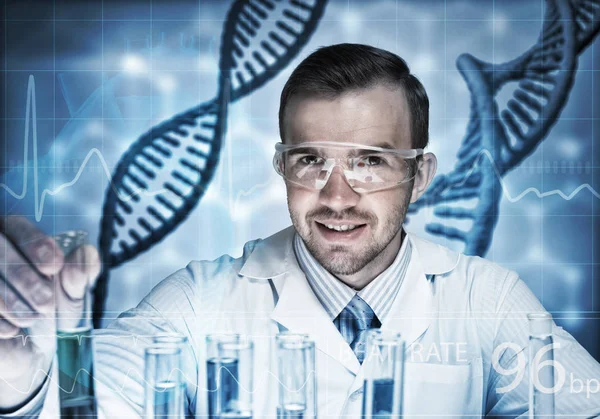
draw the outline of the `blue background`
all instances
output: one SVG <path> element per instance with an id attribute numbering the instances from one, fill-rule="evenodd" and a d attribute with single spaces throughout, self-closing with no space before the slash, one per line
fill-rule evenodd
<path id="1" fill-rule="evenodd" d="M 49 234 L 79 227 L 90 231 L 90 241 L 96 243 L 108 177 L 129 145 L 154 124 L 216 96 L 220 37 L 230 1 L 7 1 L 3 5 L 1 53 L 2 164 L 0 181 L 13 191 L 0 190 L 3 213 L 26 215 Z M 392 51 L 403 57 L 428 91 L 430 102 L 430 150 L 438 156 L 440 174 L 451 170 L 468 121 L 470 99 L 467 87 L 456 68 L 455 59 L 464 52 L 497 64 L 518 57 L 535 43 L 542 25 L 544 1 L 471 0 L 449 1 L 337 1 L 331 0 L 310 42 L 290 66 L 262 88 L 230 106 L 228 128 L 217 173 L 203 199 L 183 225 L 148 252 L 112 271 L 106 318 L 111 318 L 137 303 L 158 282 L 193 259 L 213 259 L 225 253 L 239 256 L 244 242 L 269 235 L 290 224 L 283 182 L 272 169 L 271 157 L 278 138 L 277 117 L 279 94 L 294 65 L 317 47 L 340 42 L 366 43 Z M 559 322 L 596 357 L 600 359 L 598 259 L 598 196 L 585 188 L 568 201 L 555 194 L 542 199 L 531 193 L 516 202 L 502 198 L 499 220 L 487 258 L 517 271 Z M 568 195 L 583 183 L 598 191 L 599 78 L 600 48 L 597 40 L 580 55 L 574 86 L 558 122 L 532 155 L 503 179 L 505 189 L 513 198 L 531 186 L 542 192 L 560 190 Z M 425 234 L 424 225 L 435 218 L 427 208 L 412 218 L 406 229 L 460 250 L 463 244 Z M 25 139 L 27 88 L 30 75 L 35 78 L 36 120 L 29 119 L 29 137 Z M 37 130 L 39 188 L 36 199 L 32 154 L 34 125 Z M 76 179 L 73 184 L 40 202 L 44 189 L 51 190 Z M 25 172 L 29 178 L 24 197 L 14 198 L 22 191 Z M 29 155 L 24 159 L 24 144 L 29 141 Z"/>

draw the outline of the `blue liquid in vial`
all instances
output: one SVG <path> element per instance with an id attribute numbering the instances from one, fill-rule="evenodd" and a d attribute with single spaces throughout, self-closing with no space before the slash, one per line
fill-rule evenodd
<path id="1" fill-rule="evenodd" d="M 380 419 L 392 418 L 392 413 L 394 397 L 394 379 L 381 379 L 379 380 L 374 380 L 372 385 L 373 387 L 373 406 L 366 406 L 366 397 L 363 396 L 363 413 L 362 417 L 364 418 L 367 411 L 371 411 L 372 417 Z M 365 396 L 367 393 L 367 384 L 366 380 L 363 387 Z"/>
<path id="2" fill-rule="evenodd" d="M 162 382 L 157 382 L 154 386 L 154 417 L 159 419 L 160 417 L 177 419 L 178 418 L 183 418 L 183 386 L 175 382 L 169 381 Z"/>
<path id="3" fill-rule="evenodd" d="M 221 406 L 228 406 L 230 402 L 238 399 L 238 379 L 239 375 L 238 370 L 238 359 L 226 358 L 219 360 L 215 358 L 211 358 L 207 360 L 207 374 L 208 414 L 210 419 L 219 419 L 217 404 L 219 391 L 222 398 L 221 402 Z M 229 416 L 229 412 L 222 412 L 220 417 L 235 418 L 241 419 L 251 417 L 251 415 L 239 416 Z M 217 369 L 220 369 L 220 390 L 217 386 Z"/>
<path id="4" fill-rule="evenodd" d="M 92 419 L 97 417 L 97 412 L 94 394 L 93 367 L 93 352 L 91 337 L 91 329 L 86 328 L 70 332 L 57 331 L 57 345 L 59 374 L 59 394 L 61 418 L 83 418 Z"/>

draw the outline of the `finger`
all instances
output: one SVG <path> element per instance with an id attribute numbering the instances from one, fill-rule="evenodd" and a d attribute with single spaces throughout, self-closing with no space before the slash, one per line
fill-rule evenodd
<path id="1" fill-rule="evenodd" d="M 100 260 L 99 255 L 95 247 L 91 245 L 84 245 L 77 248 L 70 254 L 66 257 L 63 269 L 60 274 L 60 281 L 63 291 L 67 297 L 73 300 L 79 300 L 83 298 L 86 287 L 92 289 L 100 272 Z"/>
<path id="2" fill-rule="evenodd" d="M 8 240 L 4 236 L 0 235 L 0 255 L 4 257 L 0 262 L 0 274 L 3 278 L 5 282 L 23 301 L 37 312 L 45 314 L 52 312 L 54 309 L 54 298 L 53 281 L 43 278 L 33 267 L 29 262 L 25 261 L 22 256 Z"/>
<path id="3" fill-rule="evenodd" d="M 42 232 L 25 218 L 20 216 L 4 216 L 0 218 L 0 229 L 8 239 L 16 248 L 20 252 L 35 266 L 38 271 L 44 275 L 53 275 L 57 273 L 62 269 L 63 259 L 63 254 L 61 249 L 53 239 Z"/>
<path id="4" fill-rule="evenodd" d="M 14 326 L 21 328 L 32 326 L 33 323 L 39 316 L 24 300 L 3 277 L 0 281 L 0 289 L 2 293 L 0 297 L 0 317 Z"/>
<path id="5" fill-rule="evenodd" d="M 0 316 L 0 339 L 4 339 L 13 338 L 19 334 L 20 330 L 20 328 L 14 325 L 5 319 Z"/>

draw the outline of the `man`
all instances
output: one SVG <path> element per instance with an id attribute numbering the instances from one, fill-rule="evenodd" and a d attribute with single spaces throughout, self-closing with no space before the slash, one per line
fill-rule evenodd
<path id="1" fill-rule="evenodd" d="M 342 44 L 319 49 L 304 60 L 291 75 L 282 92 L 279 119 L 282 144 L 278 146 L 273 164 L 285 182 L 292 226 L 266 239 L 246 243 L 241 259 L 225 255 L 214 261 L 195 261 L 161 282 L 137 307 L 121 315 L 107 330 L 99 331 L 96 338 L 99 405 L 109 415 L 141 415 L 143 406 L 143 344 L 136 344 L 130 338 L 137 335 L 143 343 L 153 334 L 166 331 L 184 333 L 191 343 L 184 350 L 188 413 L 206 415 L 206 357 L 204 339 L 208 333 L 232 331 L 252 336 L 255 346 L 255 370 L 254 417 L 273 416 L 277 405 L 277 386 L 271 375 L 275 357 L 270 341 L 279 330 L 307 333 L 315 340 L 319 417 L 357 417 L 361 416 L 365 328 L 376 327 L 401 333 L 407 346 L 403 409 L 407 416 L 524 416 L 528 409 L 528 374 L 524 374 L 528 341 L 527 313 L 545 311 L 537 299 L 515 273 L 480 258 L 468 257 L 405 233 L 402 227 L 408 205 L 423 194 L 437 170 L 435 155 L 421 152 L 428 142 L 428 100 L 424 89 L 399 56 L 365 45 Z M 3 225 L 2 274 L 23 296 L 1 300 L 3 346 L 0 373 L 19 385 L 7 386 L 0 380 L 0 407 L 14 415 L 39 413 L 51 381 L 34 374 L 35 369 L 49 371 L 53 352 L 42 344 L 14 345 L 11 339 L 23 327 L 35 328 L 53 308 L 37 291 L 51 289 L 43 275 L 59 274 L 57 295 L 60 309 L 81 297 L 79 279 L 71 265 L 61 271 L 62 257 L 47 238 L 37 247 L 31 244 L 36 232 L 30 224 L 7 218 Z M 600 378 L 600 365 L 565 331 L 554 325 L 555 362 L 572 382 L 590 383 Z M 600 397 L 569 385 L 568 380 L 556 389 L 557 411 L 567 417 L 600 415 Z M 16 374 L 14 363 L 33 366 Z M 29 306 L 33 316 L 14 315 Z M 89 259 L 95 255 L 92 248 L 85 248 Z"/>

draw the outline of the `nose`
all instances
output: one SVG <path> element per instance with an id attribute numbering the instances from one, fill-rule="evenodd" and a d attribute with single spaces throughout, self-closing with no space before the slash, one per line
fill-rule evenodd
<path id="1" fill-rule="evenodd" d="M 360 199 L 360 194 L 353 190 L 347 180 L 341 167 L 335 166 L 325 186 L 320 191 L 319 198 L 319 202 L 323 205 L 328 207 L 334 211 L 338 212 L 356 205 Z"/>

